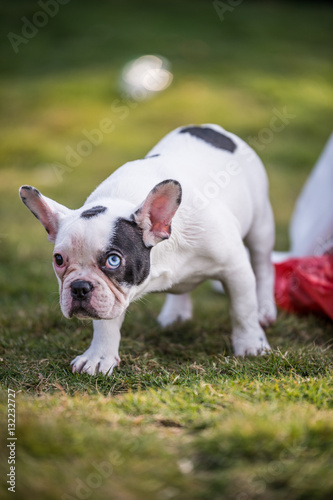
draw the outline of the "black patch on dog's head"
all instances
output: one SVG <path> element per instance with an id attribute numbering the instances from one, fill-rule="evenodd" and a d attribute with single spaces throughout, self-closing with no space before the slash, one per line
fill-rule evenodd
<path id="1" fill-rule="evenodd" d="M 179 131 L 179 133 L 188 133 L 200 139 L 217 148 L 225 150 L 232 153 L 236 150 L 236 145 L 232 139 L 221 133 L 215 130 L 208 127 L 203 127 L 193 126 L 191 127 L 187 127 Z"/>
<path id="2" fill-rule="evenodd" d="M 99 258 L 99 264 L 104 273 L 112 280 L 116 281 L 120 284 L 127 286 L 135 286 L 139 285 L 148 277 L 150 269 L 150 254 L 151 248 L 147 248 L 143 241 L 142 231 L 134 220 L 130 220 L 119 218 L 115 224 L 115 229 L 111 238 L 108 249 Z M 109 255 L 116 252 L 122 259 L 121 265 L 117 269 L 113 270 L 105 267 L 105 263 Z"/>
<path id="3" fill-rule="evenodd" d="M 81 213 L 80 217 L 82 218 L 89 219 L 100 214 L 105 212 L 107 209 L 106 207 L 100 206 L 95 206 Z"/>

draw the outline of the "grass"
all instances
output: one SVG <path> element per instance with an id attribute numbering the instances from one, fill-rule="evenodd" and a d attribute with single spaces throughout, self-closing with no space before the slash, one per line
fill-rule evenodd
<path id="1" fill-rule="evenodd" d="M 68 363 L 90 344 L 91 324 L 62 318 L 59 307 L 56 281 L 50 264 L 51 248 L 42 229 L 18 200 L 17 189 L 22 183 L 32 184 L 69 207 L 77 207 L 97 184 L 123 162 L 143 156 L 161 136 L 181 124 L 216 122 L 250 141 L 269 125 L 276 109 L 296 115 L 268 144 L 259 143 L 258 151 L 267 168 L 277 226 L 277 249 L 288 249 L 288 224 L 298 194 L 331 132 L 333 100 L 331 55 L 332 37 L 332 11 L 327 4 L 242 3 L 220 21 L 210 1 L 160 1 L 92 3 L 71 1 L 15 55 L 6 37 L 8 30 L 20 34 L 23 15 L 30 19 L 39 7 L 33 0 L 1 4 L 1 34 L 0 126 L 2 137 L 0 148 L 0 279 L 1 433 L 7 437 L 7 387 L 16 391 L 17 498 L 63 499 L 84 498 L 104 499 L 247 500 L 332 499 L 333 432 L 332 323 L 312 316 L 297 317 L 280 312 L 277 322 L 266 332 L 274 351 L 267 357 L 240 359 L 232 357 L 227 301 L 204 284 L 194 292 L 195 318 L 190 322 L 160 331 L 155 319 L 163 303 L 163 295 L 150 296 L 131 306 L 122 329 L 121 364 L 112 378 L 72 374 Z M 135 103 L 126 99 L 118 88 L 120 70 L 128 60 L 146 53 L 160 53 L 171 61 L 174 80 L 170 88 L 156 98 Z M 75 147 L 84 138 L 82 129 L 91 130 L 105 117 L 112 119 L 116 128 L 79 165 L 59 178 L 54 172 L 54 162 L 66 165 L 66 146 Z M 8 450 L 3 442 L 0 452 L 1 470 L 8 472 Z M 1 487 L 2 498 L 10 498 L 5 479 Z"/>

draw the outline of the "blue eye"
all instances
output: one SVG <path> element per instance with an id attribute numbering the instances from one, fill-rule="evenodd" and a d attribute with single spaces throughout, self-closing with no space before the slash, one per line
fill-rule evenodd
<path id="1" fill-rule="evenodd" d="M 120 266 L 121 262 L 121 258 L 116 254 L 111 254 L 107 259 L 106 263 L 106 267 L 110 268 L 111 269 L 116 269 Z"/>

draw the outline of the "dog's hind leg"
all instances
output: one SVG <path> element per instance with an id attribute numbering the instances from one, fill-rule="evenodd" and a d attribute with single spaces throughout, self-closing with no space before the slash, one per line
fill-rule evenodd
<path id="1" fill-rule="evenodd" d="M 256 289 L 258 304 L 259 323 L 263 326 L 267 326 L 273 323 L 276 318 L 276 307 L 274 297 L 274 268 L 271 259 L 271 254 L 274 246 L 275 234 L 274 220 L 272 210 L 268 200 L 264 208 L 261 212 L 260 216 L 255 218 L 252 226 L 244 242 L 250 251 L 251 264 L 256 278 Z"/>
<path id="2" fill-rule="evenodd" d="M 258 304 L 256 292 L 256 282 L 254 273 L 240 235 L 230 233 L 229 238 L 234 237 L 233 245 L 230 245 L 230 251 L 220 268 L 220 279 L 223 284 L 230 303 L 229 305 L 232 324 L 232 341 L 235 355 L 240 356 L 264 354 L 271 350 L 264 331 L 259 323 L 258 308 Z M 237 250 L 233 252 L 233 248 Z"/>
<path id="3" fill-rule="evenodd" d="M 166 300 L 163 307 L 161 312 L 158 317 L 158 321 L 161 326 L 165 327 L 174 323 L 178 321 L 183 322 L 192 319 L 192 304 L 190 294 L 186 293 L 187 294 L 167 294 Z"/>

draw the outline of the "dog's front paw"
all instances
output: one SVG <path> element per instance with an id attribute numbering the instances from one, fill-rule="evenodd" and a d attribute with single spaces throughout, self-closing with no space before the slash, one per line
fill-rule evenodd
<path id="1" fill-rule="evenodd" d="M 90 348 L 83 354 L 78 356 L 71 362 L 72 372 L 75 373 L 86 373 L 90 375 L 96 375 L 100 373 L 110 376 L 112 374 L 114 367 L 119 365 L 120 361 L 119 357 L 117 356 L 102 354 L 97 353 L 97 352 Z"/>
<path id="2" fill-rule="evenodd" d="M 235 332 L 233 335 L 233 344 L 234 352 L 235 356 L 241 356 L 254 355 L 254 356 L 267 354 L 271 349 L 265 334 L 263 330 L 259 331 L 253 334 L 247 334 L 243 332 Z"/>

